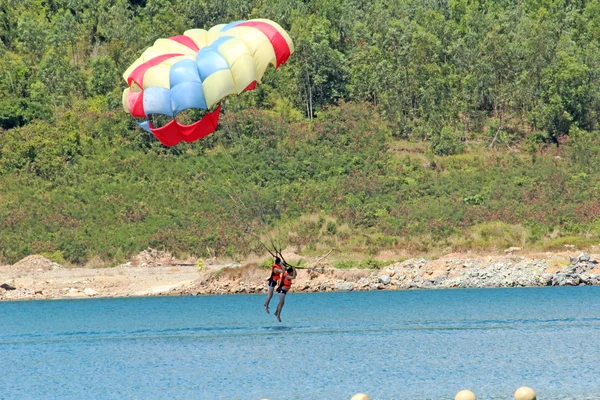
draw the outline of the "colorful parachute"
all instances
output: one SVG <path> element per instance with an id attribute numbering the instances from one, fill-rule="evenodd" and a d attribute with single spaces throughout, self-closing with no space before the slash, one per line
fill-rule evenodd
<path id="1" fill-rule="evenodd" d="M 208 110 L 228 95 L 238 94 L 246 90 L 253 90 L 270 63 L 276 67 L 287 61 L 294 49 L 291 37 L 277 24 L 265 18 L 218 25 L 208 30 L 196 29 L 188 30 L 182 35 L 158 40 L 131 65 L 123 75 L 129 86 L 123 93 L 123 107 L 135 118 L 147 118 L 154 113 L 174 117 L 183 110 L 195 108 Z M 206 136 L 216 129 L 220 111 L 220 104 L 215 110 L 204 115 L 202 119 L 191 125 L 183 125 L 174 119 L 162 127 L 155 128 L 149 120 L 138 122 L 139 126 L 153 134 L 166 146 L 172 146 L 182 141 L 191 142 Z"/>

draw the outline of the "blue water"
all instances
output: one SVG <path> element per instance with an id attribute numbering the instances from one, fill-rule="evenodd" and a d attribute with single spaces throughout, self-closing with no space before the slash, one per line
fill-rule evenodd
<path id="1" fill-rule="evenodd" d="M 600 286 L 552 288 L 414 291 L 301 294 L 292 293 L 287 296 L 281 324 L 262 310 L 263 296 L 254 295 L 8 302 L 0 303 L 0 399 L 253 399 L 349 399 L 357 392 L 367 393 L 371 399 L 451 399 L 460 389 L 469 388 L 481 399 L 510 399 L 517 388 L 524 385 L 535 388 L 539 399 L 600 399 Z"/>

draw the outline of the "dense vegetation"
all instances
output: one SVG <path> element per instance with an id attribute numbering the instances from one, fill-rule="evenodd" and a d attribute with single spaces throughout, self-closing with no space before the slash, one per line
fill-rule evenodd
<path id="1" fill-rule="evenodd" d="M 59 261 L 82 263 L 92 260 L 119 261 L 150 245 L 183 254 L 235 256 L 260 249 L 255 233 L 309 253 L 326 247 L 373 254 L 382 249 L 404 249 L 414 252 L 496 248 L 517 245 L 539 248 L 561 248 L 565 243 L 586 247 L 600 240 L 598 117 L 600 113 L 600 0 L 448 1 L 415 0 L 213 1 L 185 0 L 0 0 L 0 260 L 10 263 L 30 253 L 44 253 Z M 234 20 L 259 17 L 274 19 L 290 32 L 297 49 L 286 66 L 268 73 L 258 90 L 225 100 L 219 131 L 200 142 L 167 148 L 139 129 L 121 108 L 122 72 L 155 39 Z"/>

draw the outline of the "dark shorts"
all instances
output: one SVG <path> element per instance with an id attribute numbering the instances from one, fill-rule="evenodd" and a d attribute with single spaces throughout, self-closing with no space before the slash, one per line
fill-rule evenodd
<path id="1" fill-rule="evenodd" d="M 284 288 L 279 288 L 278 290 L 277 288 L 277 293 L 284 295 L 286 295 L 288 291 L 288 289 Z"/>
<path id="2" fill-rule="evenodd" d="M 271 278 L 269 278 L 268 281 L 268 287 L 271 288 L 275 288 L 276 284 L 277 286 L 277 281 L 276 281 Z"/>

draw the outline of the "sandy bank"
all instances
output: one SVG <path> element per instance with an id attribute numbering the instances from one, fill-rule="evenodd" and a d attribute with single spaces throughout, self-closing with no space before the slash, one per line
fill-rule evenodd
<path id="1" fill-rule="evenodd" d="M 133 258 L 131 262 L 111 268 L 64 267 L 40 256 L 30 256 L 13 265 L 0 266 L 0 300 L 17 300 L 139 296 L 265 293 L 268 270 L 259 268 L 254 264 L 219 264 L 209 265 L 200 270 L 196 263 L 180 261 L 150 249 Z M 449 254 L 435 260 L 411 259 L 393 264 L 379 270 L 357 269 L 335 269 L 324 261 L 309 269 L 300 270 L 292 288 L 293 292 L 311 292 L 365 290 L 394 290 L 432 288 L 550 286 L 579 285 L 600 285 L 600 267 L 596 260 L 599 256 L 572 252 L 519 255 L 485 256 L 465 254 Z"/>

